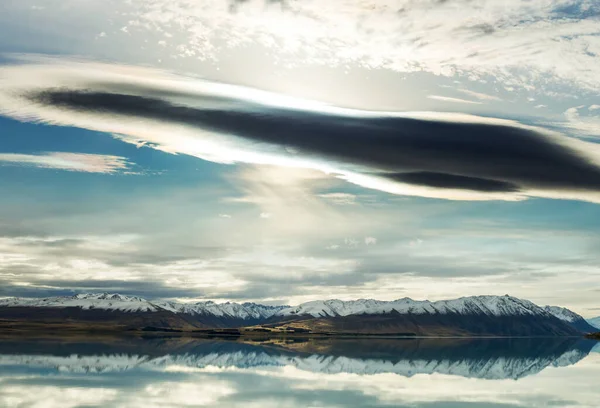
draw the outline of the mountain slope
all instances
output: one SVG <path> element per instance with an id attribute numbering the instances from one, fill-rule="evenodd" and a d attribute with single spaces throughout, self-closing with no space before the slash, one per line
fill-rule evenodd
<path id="1" fill-rule="evenodd" d="M 600 330 L 600 316 L 590 319 L 588 319 L 587 322 L 597 330 Z"/>
<path id="2" fill-rule="evenodd" d="M 8 333 L 12 332 L 49 330 L 53 332 L 68 331 L 120 331 L 137 330 L 147 327 L 156 327 L 165 329 L 184 330 L 191 330 L 204 327 L 194 322 L 190 322 L 181 316 L 164 310 L 150 311 L 133 311 L 125 312 L 120 310 L 85 308 L 71 306 L 63 307 L 34 307 L 13 306 L 9 307 L 0 307 L 0 332 Z"/>
<path id="3" fill-rule="evenodd" d="M 510 315 L 492 316 L 484 314 L 435 313 L 421 314 L 403 314 L 394 311 L 384 314 L 370 314 L 327 317 L 309 317 L 305 319 L 300 318 L 267 325 L 263 325 L 275 330 L 284 331 L 301 330 L 316 333 L 329 333 L 375 335 L 447 336 L 467 336 L 471 335 L 484 336 L 576 336 L 582 334 L 567 323 L 549 315 Z"/>
<path id="4" fill-rule="evenodd" d="M 581 332 L 588 333 L 596 331 L 596 328 L 589 324 L 583 317 L 578 314 L 573 312 L 568 309 L 562 307 L 552 306 L 546 306 L 544 309 L 555 316 L 561 320 L 566 322 Z"/>
<path id="5" fill-rule="evenodd" d="M 157 307 L 179 315 L 191 323 L 196 323 L 203 327 L 221 328 L 242 327 L 250 325 L 258 324 L 272 317 L 288 306 L 268 306 L 251 303 L 245 303 L 241 304 L 228 302 L 220 304 L 210 301 L 190 304 L 186 304 L 174 302 L 156 302 L 152 304 Z"/>
<path id="6" fill-rule="evenodd" d="M 518 335 L 529 336 L 555 335 L 560 336 L 577 335 L 580 330 L 561 320 L 548 311 L 529 301 L 507 296 L 478 296 L 433 302 L 427 301 L 417 301 L 407 298 L 389 302 L 366 299 L 351 301 L 332 300 L 310 302 L 294 307 L 281 310 L 278 315 L 284 317 L 296 317 L 291 321 L 270 326 L 279 330 L 308 330 L 314 332 L 354 333 L 371 334 L 385 334 L 400 333 L 421 336 L 447 336 L 475 334 L 479 335 L 500 336 Z"/>

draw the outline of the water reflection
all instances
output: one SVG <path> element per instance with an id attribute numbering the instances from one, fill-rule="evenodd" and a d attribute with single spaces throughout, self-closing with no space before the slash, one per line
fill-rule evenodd
<path id="1" fill-rule="evenodd" d="M 591 352 L 596 343 L 579 339 L 446 339 L 440 340 L 340 339 L 281 341 L 237 341 L 176 338 L 105 338 L 101 341 L 85 339 L 8 339 L 0 340 L 0 406 L 5 407 L 118 407 L 187 406 L 260 407 L 332 407 L 429 406 L 433 407 L 494 406 L 552 406 L 596 407 L 600 394 L 597 379 L 600 372 L 600 354 Z"/>

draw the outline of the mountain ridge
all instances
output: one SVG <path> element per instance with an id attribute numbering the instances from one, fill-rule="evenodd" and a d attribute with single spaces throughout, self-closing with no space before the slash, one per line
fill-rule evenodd
<path id="1" fill-rule="evenodd" d="M 272 306 L 251 302 L 238 303 L 234 302 L 217 303 L 211 300 L 189 303 L 160 300 L 149 300 L 139 297 L 105 292 L 43 298 L 30 298 L 12 297 L 0 299 L 0 307 L 79 307 L 83 309 L 98 309 L 117 310 L 126 312 L 167 310 L 176 313 L 227 315 L 239 317 L 267 318 L 273 316 L 310 315 L 314 317 L 329 317 L 368 314 L 383 314 L 395 311 L 402 314 L 449 313 L 447 312 L 502 315 L 523 314 L 538 314 L 549 313 L 564 321 L 572 321 L 585 318 L 563 307 L 553 306 L 541 307 L 530 301 L 507 295 L 502 296 L 488 295 L 467 296 L 454 299 L 434 301 L 416 300 L 406 297 L 391 301 L 384 301 L 373 299 L 361 299 L 345 301 L 337 299 L 319 300 L 305 302 L 295 306 Z"/>
<path id="2" fill-rule="evenodd" d="M 597 317 L 589 319 L 587 319 L 588 324 L 589 324 L 594 327 L 598 330 L 600 331 L 600 316 Z"/>
<path id="3" fill-rule="evenodd" d="M 296 306 L 271 306 L 248 302 L 242 304 L 233 302 L 217 303 L 210 301 L 187 303 L 159 300 L 147 300 L 140 297 L 106 293 L 90 293 L 50 298 L 0 298 L 0 317 L 15 322 L 33 320 L 57 324 L 62 321 L 111 324 L 132 329 L 143 327 L 185 330 L 218 328 L 269 327 L 278 331 L 378 334 L 444 335 L 572 335 L 593 330 L 582 317 L 567 309 L 556 307 L 541 307 L 529 301 L 510 296 L 479 295 L 432 302 L 403 298 L 393 301 L 383 301 L 372 299 L 345 301 L 335 299 L 306 302 Z"/>
<path id="4" fill-rule="evenodd" d="M 569 324 L 583 332 L 594 332 L 597 328 L 589 323 L 587 320 L 580 315 L 568 309 L 563 307 L 553 306 L 545 306 L 544 309 L 555 316 L 561 320 L 568 322 Z"/>

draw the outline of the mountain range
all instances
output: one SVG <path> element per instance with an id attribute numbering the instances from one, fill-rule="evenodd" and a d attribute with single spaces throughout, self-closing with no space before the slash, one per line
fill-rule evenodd
<path id="1" fill-rule="evenodd" d="M 0 327 L 13 330 L 50 328 L 54 329 L 151 330 L 192 331 L 212 329 L 243 329 L 244 333 L 256 332 L 336 334 L 438 336 L 573 336 L 597 330 L 577 314 L 567 309 L 553 306 L 540 307 L 529 301 L 509 296 L 476 296 L 432 302 L 405 298 L 393 301 L 366 299 L 351 301 L 331 300 L 307 302 L 296 306 L 270 306 L 253 303 L 217 303 L 210 301 L 187 303 L 157 300 L 153 301 L 134 296 L 102 293 L 36 299 L 20 298 L 0 298 Z"/>

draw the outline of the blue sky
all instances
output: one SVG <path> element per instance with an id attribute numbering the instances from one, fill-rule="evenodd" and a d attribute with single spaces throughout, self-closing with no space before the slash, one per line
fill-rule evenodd
<path id="1" fill-rule="evenodd" d="M 240 2 L 136 0 L 95 2 L 25 0 L 0 4 L 0 227 L 0 296 L 42 296 L 93 291 L 114 291 L 150 297 L 295 303 L 320 298 L 438 299 L 479 294 L 512 294 L 540 303 L 567 306 L 587 316 L 598 315 L 600 227 L 600 68 L 600 8 L 595 1 L 418 2 L 400 1 L 265 2 L 257 0 Z"/>

